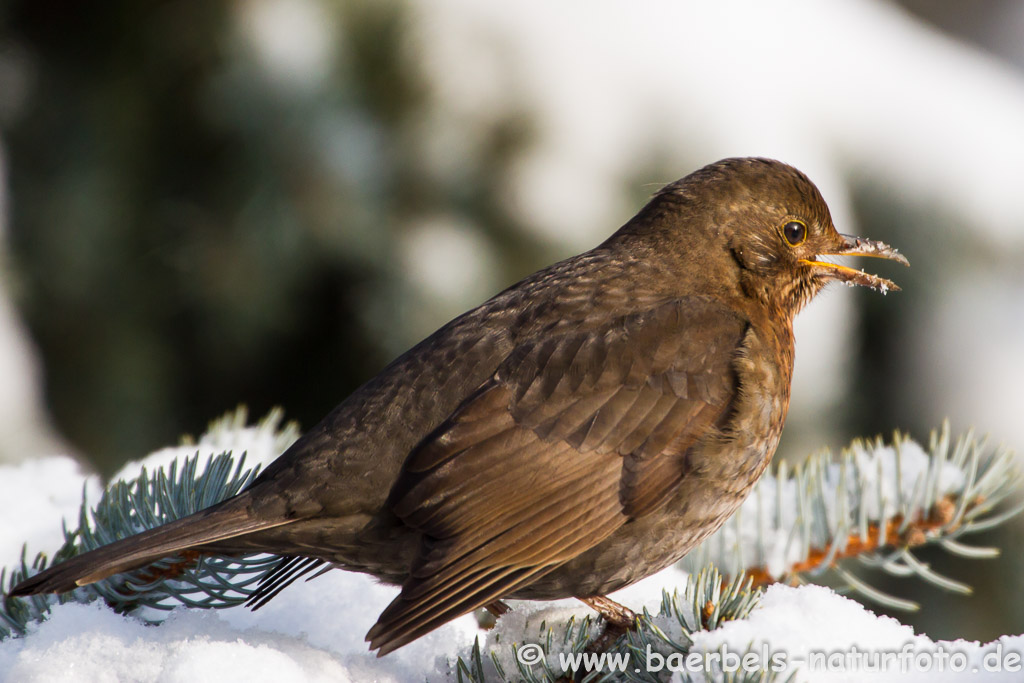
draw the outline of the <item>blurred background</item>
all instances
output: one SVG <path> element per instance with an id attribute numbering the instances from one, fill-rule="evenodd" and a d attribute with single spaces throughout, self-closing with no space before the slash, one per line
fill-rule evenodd
<path id="1" fill-rule="evenodd" d="M 234 0 L 80 3 L 63 0 L 7 0 L 0 10 L 0 462 L 64 452 L 102 473 L 203 428 L 209 420 L 244 402 L 256 417 L 278 404 L 306 428 L 391 359 L 450 318 L 538 268 L 597 244 L 633 214 L 656 188 L 722 156 L 770 155 L 800 167 L 823 189 L 840 230 L 896 244 L 914 265 L 908 270 L 873 262 L 870 267 L 904 288 L 893 297 L 839 287 L 818 298 L 798 320 L 794 397 L 780 455 L 795 460 L 824 445 L 836 450 L 855 437 L 905 430 L 922 440 L 948 416 L 956 433 L 972 426 L 1021 451 L 1024 447 L 1024 42 L 1024 5 L 1014 0 L 725 3 L 583 1 L 488 3 L 461 0 Z M 922 613 L 896 616 L 937 638 L 989 639 L 1024 630 L 1024 598 L 1020 525 L 977 540 L 1002 546 L 999 560 L 957 562 L 938 552 L 924 558 L 979 589 L 975 597 L 950 596 L 914 580 L 881 587 L 925 603 Z"/>

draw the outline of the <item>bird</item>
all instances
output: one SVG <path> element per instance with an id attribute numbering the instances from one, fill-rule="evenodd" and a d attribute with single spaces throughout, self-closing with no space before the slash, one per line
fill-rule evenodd
<path id="1" fill-rule="evenodd" d="M 258 607 L 314 568 L 362 572 L 402 588 L 365 637 L 380 657 L 481 606 L 500 614 L 504 598 L 535 600 L 580 598 L 613 623 L 632 613 L 604 596 L 675 563 L 723 524 L 750 492 L 777 449 L 789 405 L 794 357 L 793 317 L 830 282 L 888 291 L 900 289 L 891 281 L 836 262 L 834 257 L 865 256 L 910 263 L 892 246 L 838 233 L 825 200 L 806 174 L 783 162 L 761 158 L 728 158 L 705 166 L 657 191 L 640 211 L 597 247 L 537 271 L 438 329 L 352 393 L 236 495 L 201 511 L 66 560 L 17 584 L 10 596 L 63 592 L 176 555 L 272 553 L 283 558 L 249 602 Z"/>

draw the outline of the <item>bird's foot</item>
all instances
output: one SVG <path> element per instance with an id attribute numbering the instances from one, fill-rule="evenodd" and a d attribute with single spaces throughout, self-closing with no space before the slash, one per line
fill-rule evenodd
<path id="1" fill-rule="evenodd" d="M 483 606 L 483 612 L 477 612 L 476 616 L 478 624 L 482 629 L 489 630 L 495 627 L 498 618 L 512 610 L 511 607 L 502 600 L 497 600 L 493 602 Z"/>
<path id="2" fill-rule="evenodd" d="M 588 645 L 587 650 L 593 652 L 603 652 L 610 648 L 625 632 L 634 627 L 638 616 L 632 610 L 604 596 L 597 596 L 586 598 L 579 598 L 582 602 L 598 612 L 605 622 L 604 630 Z"/>

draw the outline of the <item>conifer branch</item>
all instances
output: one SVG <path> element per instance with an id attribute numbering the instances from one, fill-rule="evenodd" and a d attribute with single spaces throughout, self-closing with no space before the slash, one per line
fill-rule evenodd
<path id="1" fill-rule="evenodd" d="M 1024 506 L 1019 502 L 1004 509 L 997 509 L 1012 494 L 1019 499 L 1024 477 L 1013 453 L 1001 447 L 991 452 L 969 432 L 952 443 L 948 423 L 931 435 L 927 454 L 906 436 L 897 433 L 890 447 L 878 439 L 869 442 L 856 440 L 836 458 L 826 450 L 811 457 L 791 472 L 784 462 L 764 476 L 739 512 L 682 563 L 692 570 L 713 562 L 729 574 L 748 576 L 756 587 L 779 581 L 798 583 L 831 569 L 843 580 L 846 589 L 876 602 L 903 609 L 916 609 L 916 604 L 872 588 L 850 570 L 850 559 L 897 576 L 917 576 L 943 589 L 969 594 L 969 586 L 939 574 L 913 554 L 912 549 L 935 544 L 953 554 L 978 559 L 998 556 L 998 549 L 973 547 L 960 542 L 964 536 L 997 526 L 1019 513 Z"/>
<path id="2" fill-rule="evenodd" d="M 53 604 L 101 599 L 123 613 L 143 606 L 167 611 L 181 604 L 196 607 L 222 608 L 244 603 L 264 574 L 272 570 L 280 558 L 268 554 L 236 558 L 209 556 L 201 558 L 188 552 L 156 562 L 140 570 L 120 574 L 61 595 L 35 595 L 24 598 L 6 597 L 16 583 L 58 562 L 198 511 L 235 494 L 255 479 L 260 467 L 245 468 L 246 452 L 234 456 L 229 446 L 251 442 L 260 435 L 271 440 L 273 452 L 282 453 L 298 436 L 298 427 L 293 423 L 282 426 L 283 412 L 275 409 L 254 427 L 247 427 L 247 413 L 243 407 L 211 423 L 199 443 L 207 448 L 225 448 L 221 454 L 208 457 L 201 467 L 199 453 L 155 469 L 151 475 L 144 466 L 136 478 L 112 482 L 92 510 L 83 494 L 77 529 L 71 530 L 64 524 L 65 542 L 49 561 L 45 553 L 39 553 L 30 565 L 27 561 L 27 546 L 23 547 L 21 567 L 0 570 L 0 588 L 4 594 L 0 609 L 0 639 L 25 633 L 29 624 L 43 619 Z M 184 447 L 195 443 L 185 440 Z"/>

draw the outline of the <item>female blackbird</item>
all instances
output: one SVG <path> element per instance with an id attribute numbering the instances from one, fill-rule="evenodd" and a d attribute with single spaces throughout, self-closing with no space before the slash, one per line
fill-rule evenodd
<path id="1" fill-rule="evenodd" d="M 284 558 L 253 599 L 261 604 L 297 577 L 320 565 L 368 573 L 403 588 L 366 637 L 384 655 L 466 612 L 507 597 L 531 599 L 578 597 L 616 618 L 605 595 L 674 563 L 724 522 L 746 497 L 776 450 L 788 408 L 793 360 L 793 317 L 830 280 L 895 291 L 890 281 L 821 259 L 822 255 L 863 255 L 907 262 L 894 248 L 838 234 L 820 192 L 802 172 L 775 160 L 740 158 L 721 160 L 661 189 L 639 213 L 598 247 L 539 271 L 442 327 L 369 380 L 266 469 L 245 491 L 203 511 L 78 556 L 21 582 L 10 595 L 66 591 L 186 550 L 215 554 L 274 553 Z"/>

